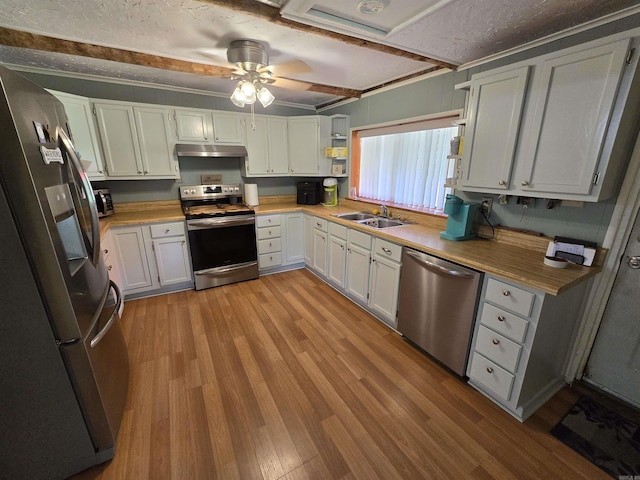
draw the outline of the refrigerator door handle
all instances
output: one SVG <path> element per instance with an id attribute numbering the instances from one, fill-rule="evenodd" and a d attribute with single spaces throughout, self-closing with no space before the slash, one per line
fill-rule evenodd
<path id="1" fill-rule="evenodd" d="M 118 287 L 114 282 L 110 280 L 109 285 L 114 291 L 116 295 L 116 302 L 114 310 L 111 316 L 100 332 L 98 332 L 94 338 L 90 341 L 90 345 L 92 348 L 96 347 L 101 340 L 107 333 L 118 317 L 120 308 L 122 303 L 122 296 L 120 291 Z"/>
<path id="2" fill-rule="evenodd" d="M 99 220 L 95 198 L 91 184 L 76 154 L 75 148 L 72 142 L 62 127 L 58 126 L 57 133 L 62 145 L 67 152 L 73 166 L 82 182 L 82 187 L 86 196 L 90 211 L 92 242 L 93 249 L 92 256 L 92 262 L 94 266 L 98 265 L 100 258 L 100 229 Z"/>

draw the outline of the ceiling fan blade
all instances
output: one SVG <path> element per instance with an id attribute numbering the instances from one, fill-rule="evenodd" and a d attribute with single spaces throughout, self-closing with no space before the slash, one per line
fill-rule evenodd
<path id="1" fill-rule="evenodd" d="M 285 76 L 287 77 L 298 74 L 308 73 L 312 70 L 310 66 L 304 62 L 300 60 L 295 60 L 287 62 L 271 65 L 264 68 L 267 69 L 275 76 Z M 264 69 L 259 69 L 260 71 Z"/>
<path id="2" fill-rule="evenodd" d="M 303 91 L 309 90 L 312 85 L 311 83 L 295 80 L 284 78 L 278 77 L 273 79 L 273 82 L 270 82 L 276 87 L 282 88 L 290 90 Z"/>

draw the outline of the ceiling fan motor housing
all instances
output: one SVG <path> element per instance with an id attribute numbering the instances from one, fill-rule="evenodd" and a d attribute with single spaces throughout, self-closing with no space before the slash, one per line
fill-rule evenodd
<path id="1" fill-rule="evenodd" d="M 231 42 L 227 52 L 227 58 L 229 62 L 238 65 L 247 72 L 251 71 L 255 71 L 260 68 L 269 65 L 269 60 L 268 55 L 264 47 L 261 43 L 251 40 L 235 40 Z"/>

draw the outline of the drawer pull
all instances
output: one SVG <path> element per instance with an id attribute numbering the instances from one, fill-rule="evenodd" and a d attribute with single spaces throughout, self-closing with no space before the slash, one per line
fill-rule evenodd
<path id="1" fill-rule="evenodd" d="M 389 255 L 392 253 L 391 250 L 385 247 L 382 247 L 383 252 Z"/>
<path id="2" fill-rule="evenodd" d="M 170 229 L 165 229 L 165 234 L 166 234 L 170 232 Z"/>
<path id="3" fill-rule="evenodd" d="M 316 226 L 319 228 L 323 227 L 322 226 L 322 224 L 318 223 L 316 223 Z"/>
<path id="4" fill-rule="evenodd" d="M 494 338 L 492 341 L 492 342 L 494 345 L 498 345 L 500 343 L 499 340 Z"/>
<path id="5" fill-rule="evenodd" d="M 492 374 L 493 372 L 493 368 L 491 367 L 487 367 L 486 370 L 489 374 Z"/>
<path id="6" fill-rule="evenodd" d="M 505 321 L 505 317 L 501 315 L 499 315 L 498 314 L 497 319 L 499 322 L 503 322 Z"/>
<path id="7" fill-rule="evenodd" d="M 108 249 L 104 249 L 103 252 L 105 255 L 109 253 L 109 250 Z"/>
<path id="8" fill-rule="evenodd" d="M 270 241 L 269 246 L 272 247 L 272 243 Z"/>
<path id="9" fill-rule="evenodd" d="M 271 237 L 272 234 L 272 231 L 270 230 L 269 229 L 268 233 Z"/>
<path id="10" fill-rule="evenodd" d="M 503 296 L 510 296 L 511 292 L 510 294 L 510 291 L 506 290 L 502 290 L 504 291 L 502 292 Z"/>

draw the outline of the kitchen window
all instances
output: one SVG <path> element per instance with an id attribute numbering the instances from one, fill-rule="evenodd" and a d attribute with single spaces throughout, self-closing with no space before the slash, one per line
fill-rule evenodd
<path id="1" fill-rule="evenodd" d="M 354 150 L 354 168 L 352 172 L 357 193 L 359 198 L 422 210 L 443 210 L 445 196 L 445 184 L 449 168 L 447 156 L 450 152 L 450 140 L 458 134 L 458 128 L 451 125 L 459 116 L 447 115 L 420 121 L 362 129 L 358 131 L 355 140 L 358 144 Z"/>

